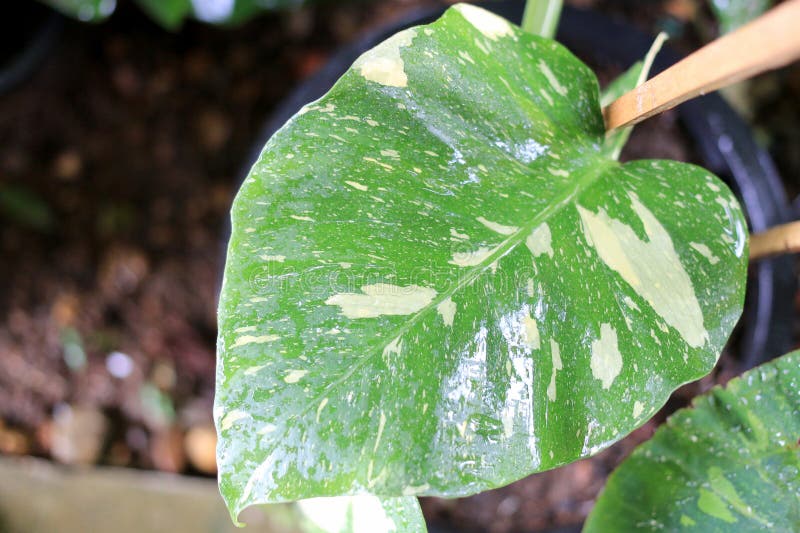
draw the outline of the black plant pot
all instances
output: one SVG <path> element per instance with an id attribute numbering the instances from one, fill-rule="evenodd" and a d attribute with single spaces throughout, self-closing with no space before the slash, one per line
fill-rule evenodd
<path id="1" fill-rule="evenodd" d="M 679 117 L 704 167 L 721 177 L 737 195 L 747 215 L 751 231 L 758 232 L 792 219 L 792 210 L 771 158 L 756 142 L 750 128 L 716 92 L 688 102 L 678 108 Z M 793 345 L 792 330 L 796 281 L 791 256 L 752 263 L 738 352 L 742 369 L 748 369 L 791 350 Z M 653 38 L 628 25 L 596 13 L 567 7 L 562 14 L 557 39 L 580 56 L 587 57 L 604 64 L 616 64 L 624 68 L 643 58 L 652 43 Z M 305 81 L 279 105 L 268 122 L 250 163 L 255 160 L 265 141 L 304 105 L 323 96 L 359 56 L 396 32 L 407 27 L 432 22 L 444 13 L 444 6 L 413 12 L 395 23 L 368 34 L 341 49 L 314 75 Z M 506 0 L 481 4 L 511 21 L 520 21 L 525 2 Z M 660 72 L 680 59 L 680 55 L 666 46 L 657 57 L 653 69 L 653 74 Z"/>
<path id="2" fill-rule="evenodd" d="M 63 17 L 53 10 L 34 0 L 24 2 L 15 2 L 13 7 L 6 5 L 0 8 L 0 95 L 9 91 L 17 86 L 29 76 L 40 64 L 57 40 L 63 25 Z"/>

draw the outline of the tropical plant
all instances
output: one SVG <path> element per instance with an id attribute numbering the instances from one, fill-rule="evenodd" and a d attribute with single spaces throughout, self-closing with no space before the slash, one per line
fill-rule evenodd
<path id="1" fill-rule="evenodd" d="M 693 407 L 676 412 L 655 434 L 652 439 L 641 445 L 612 474 L 584 528 L 586 533 L 612 531 L 651 530 L 671 531 L 689 529 L 706 532 L 749 531 L 796 531 L 800 529 L 800 408 L 800 352 L 796 351 L 752 370 L 733 380 L 725 388 L 716 387 L 707 394 L 695 399 Z"/>
<path id="2" fill-rule="evenodd" d="M 643 82 L 658 46 L 601 95 L 593 72 L 554 40 L 524 30 L 480 8 L 459 3 L 432 24 L 403 31 L 361 56 L 326 96 L 306 106 L 270 139 L 240 190 L 232 209 L 232 230 L 219 309 L 216 421 L 220 489 L 234 520 L 247 505 L 300 500 L 311 530 L 424 531 L 416 495 L 466 496 L 598 453 L 647 421 L 679 386 L 709 373 L 742 311 L 748 252 L 746 224 L 737 200 L 723 182 L 700 167 L 672 161 L 616 161 L 630 130 L 606 134 L 600 105 Z M 525 28 L 553 33 L 553 9 L 528 8 Z M 339 519 L 314 520 L 334 508 Z"/>

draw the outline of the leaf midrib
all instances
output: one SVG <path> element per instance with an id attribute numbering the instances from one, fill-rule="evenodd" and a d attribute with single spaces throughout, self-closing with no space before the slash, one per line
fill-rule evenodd
<path id="1" fill-rule="evenodd" d="M 549 206 L 542 210 L 526 224 L 510 235 L 496 247 L 494 252 L 478 265 L 469 268 L 466 276 L 458 276 L 458 281 L 441 293 L 437 294 L 431 302 L 404 321 L 402 325 L 395 329 L 376 344 L 369 345 L 363 358 L 353 364 L 347 372 L 338 378 L 326 384 L 321 391 L 298 412 L 298 416 L 306 413 L 332 390 L 348 379 L 375 357 L 380 355 L 391 342 L 405 334 L 424 315 L 430 312 L 465 286 L 472 283 L 489 267 L 526 239 L 532 230 L 559 212 L 575 198 L 588 189 L 608 170 L 622 165 L 618 162 L 598 155 L 594 161 L 590 160 L 579 171 L 586 169 L 586 173 L 573 183 L 573 187 L 566 190 Z M 518 162 L 515 158 L 509 157 L 513 161 Z"/>

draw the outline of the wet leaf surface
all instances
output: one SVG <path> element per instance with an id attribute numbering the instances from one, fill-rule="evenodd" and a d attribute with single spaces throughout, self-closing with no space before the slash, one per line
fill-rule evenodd
<path id="1" fill-rule="evenodd" d="M 715 177 L 694 165 L 652 160 L 620 164 L 604 152 L 597 82 L 590 70 L 557 43 L 527 34 L 481 9 L 459 4 L 430 26 L 404 31 L 361 57 L 325 97 L 304 109 L 270 140 L 236 198 L 225 279 L 220 300 L 216 416 L 221 491 L 234 515 L 249 504 L 368 492 L 389 496 L 423 494 L 454 496 L 476 493 L 598 452 L 646 421 L 678 386 L 710 371 L 741 311 L 747 255 L 745 222 L 733 194 Z"/>
<path id="2" fill-rule="evenodd" d="M 781 358 L 750 371 L 731 381 L 725 388 L 717 387 L 695 401 L 694 406 L 677 412 L 656 433 L 652 439 L 642 445 L 613 473 L 588 520 L 584 531 L 701 531 L 705 532 L 750 531 L 796 531 L 800 526 L 800 448 L 800 352 L 793 352 Z"/>

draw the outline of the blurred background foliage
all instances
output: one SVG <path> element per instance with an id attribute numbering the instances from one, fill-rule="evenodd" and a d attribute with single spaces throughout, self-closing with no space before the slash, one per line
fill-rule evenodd
<path id="1" fill-rule="evenodd" d="M 153 19 L 167 29 L 177 30 L 188 17 L 212 24 L 236 25 L 261 12 L 299 6 L 305 0 L 135 0 L 139 7 Z M 40 0 L 66 15 L 85 22 L 101 22 L 111 15 L 116 9 L 117 0 Z"/>
<path id="2" fill-rule="evenodd" d="M 729 33 L 765 12 L 772 4 L 772 0 L 711 0 L 711 8 L 719 21 L 721 33 Z"/>

